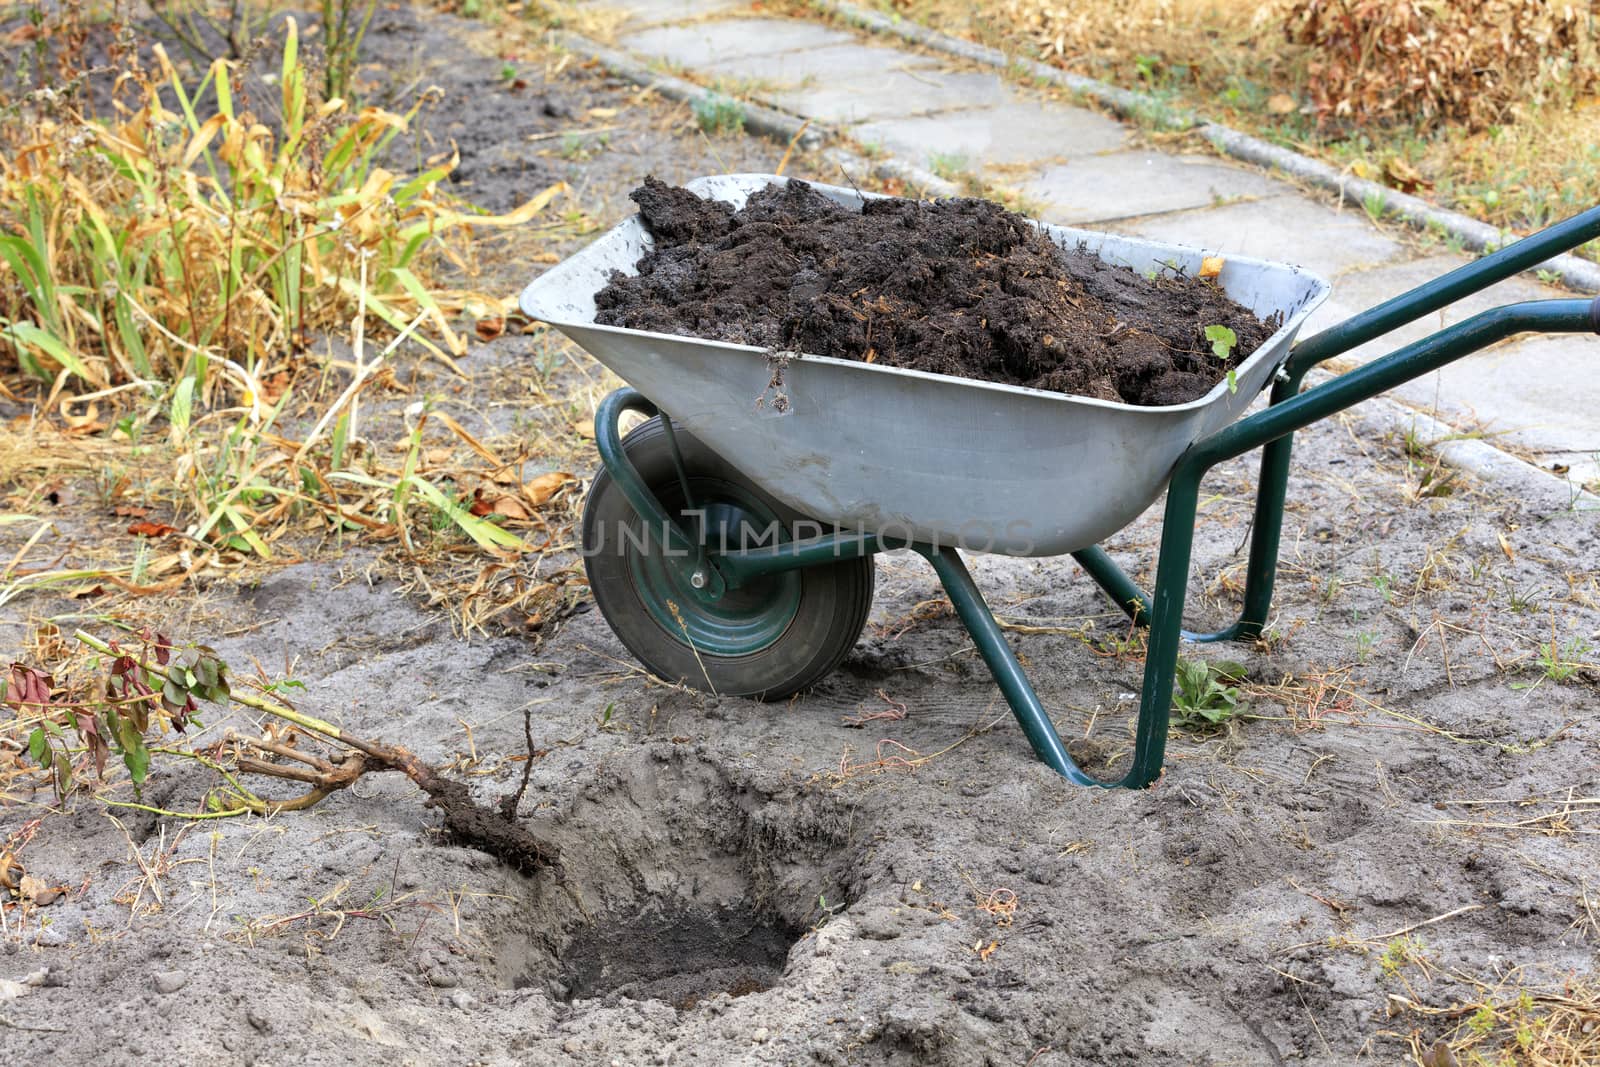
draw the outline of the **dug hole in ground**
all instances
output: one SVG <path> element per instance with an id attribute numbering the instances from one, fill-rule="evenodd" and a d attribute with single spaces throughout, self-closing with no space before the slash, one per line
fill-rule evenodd
<path id="1" fill-rule="evenodd" d="M 1600 631 L 1596 515 L 1555 487 L 1511 495 L 1439 466 L 1423 441 L 1375 432 L 1359 410 L 1299 434 L 1274 616 L 1263 644 L 1194 653 L 1242 661 L 1247 677 L 1173 733 L 1164 779 L 1148 792 L 1072 788 L 1036 761 L 924 561 L 884 555 L 869 629 L 837 674 L 783 706 L 722 699 L 645 678 L 578 592 L 571 554 L 520 562 L 531 582 L 557 576 L 574 594 L 535 629 L 508 617 L 461 637 L 459 604 L 429 603 L 446 582 L 381 547 L 306 544 L 302 561 L 210 580 L 181 596 L 114 607 L 244 669 L 254 660 L 305 683 L 294 704 L 359 735 L 403 743 L 492 808 L 529 776 L 520 821 L 560 850 L 559 865 L 525 871 L 445 839 L 411 783 L 376 775 L 304 812 L 195 822 L 109 808 L 85 795 L 58 809 L 42 778 L 11 778 L 1 816 L 8 835 L 38 821 L 21 856 L 30 874 L 68 890 L 47 907 L 10 908 L 0 944 L 0 1039 L 18 1062 L 641 1064 L 1231 1064 L 1401 1062 L 1447 1044 L 1459 1061 L 1542 1063 L 1594 1043 L 1597 850 L 1595 641 Z M 1143 660 L 1139 638 L 1071 561 L 974 557 L 971 565 L 1060 729 L 1089 760 L 1113 768 L 1128 748 Z M 525 125 L 463 154 L 480 196 L 567 176 L 610 223 L 639 176 L 770 170 L 779 151 L 755 142 L 675 130 L 668 110 L 588 75 L 540 90 L 557 106 L 621 108 L 613 142 L 582 166 L 530 154 Z M 593 469 L 592 449 L 575 431 L 607 384 L 594 364 L 539 333 L 480 344 L 438 388 L 500 435 L 560 432 L 581 475 Z M 1190 589 L 1191 627 L 1215 628 L 1236 616 L 1254 480 L 1252 456 L 1208 479 Z M 447 19 L 396 17 L 373 28 L 368 54 L 399 67 L 425 36 L 448 109 L 516 105 Z M 63 482 L 53 547 L 70 558 L 123 531 L 88 483 Z M 192 811 L 215 777 L 192 763 L 155 761 L 143 802 Z M 1152 511 L 1106 548 L 1148 587 L 1160 523 Z M 83 607 L 42 597 L 22 605 L 31 623 Z M 531 268 L 505 261 L 498 285 L 512 292 Z M 533 365 L 553 367 L 539 396 L 526 386 Z"/>

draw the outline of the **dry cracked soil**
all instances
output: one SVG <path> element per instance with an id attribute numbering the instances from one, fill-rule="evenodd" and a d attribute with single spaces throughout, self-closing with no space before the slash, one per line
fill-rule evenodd
<path id="1" fill-rule="evenodd" d="M 21 856 L 30 872 L 70 890 L 46 909 L 10 909 L 0 941 L 0 977 L 34 982 L 0 1005 L 0 1043 L 13 1063 L 420 1064 L 1392 1064 L 1458 1030 L 1450 1005 L 1588 979 L 1595 965 L 1598 698 L 1589 661 L 1600 630 L 1598 515 L 1554 485 L 1510 497 L 1458 475 L 1443 493 L 1426 453 L 1352 413 L 1300 435 L 1270 640 L 1226 652 L 1246 664 L 1248 714 L 1212 734 L 1175 730 L 1163 779 L 1145 792 L 1070 787 L 1035 760 L 926 565 L 904 553 L 883 556 L 868 631 L 837 673 L 781 706 L 719 698 L 657 683 L 637 670 L 574 582 L 567 609 L 536 628 L 494 624 L 465 637 L 427 593 L 431 577 L 379 547 L 310 545 L 299 561 L 206 579 L 184 596 L 137 608 L 181 640 L 208 640 L 225 660 L 296 677 L 295 704 L 363 735 L 406 744 L 493 806 L 530 773 L 520 820 L 561 849 L 560 866 L 525 873 L 441 837 L 438 817 L 399 776 L 373 777 L 303 813 L 190 822 L 74 797 L 59 811 L 44 784 L 13 783 L 0 814 L 5 834 L 40 820 Z M 563 177 L 609 225 L 641 176 L 770 169 L 782 146 L 702 135 L 676 110 L 575 64 L 513 92 L 471 23 L 386 10 L 368 51 L 402 86 L 415 75 L 447 90 L 432 127 L 461 144 L 467 192 L 496 207 Z M 1113 765 L 1127 753 L 1140 673 L 1138 642 L 1072 561 L 974 557 L 974 570 L 1061 729 Z M 556 352 L 557 377 L 602 379 L 596 366 L 542 333 L 482 344 L 462 361 L 466 382 L 420 367 L 413 378 L 502 429 L 551 414 L 525 380 Z M 1219 627 L 1236 611 L 1254 471 L 1238 460 L 1209 480 L 1191 583 L 1191 626 Z M 90 490 L 65 487 L 52 550 L 66 558 L 122 530 Z M 157 759 L 144 802 L 189 811 L 212 779 L 201 767 Z M 1148 583 L 1160 526 L 1152 512 L 1107 544 L 1112 555 Z M 562 154 L 528 137 L 594 123 L 592 108 L 616 109 L 608 142 Z M 19 649 L 28 624 L 85 607 L 41 598 L 9 608 L 3 640 Z M 511 291 L 536 269 L 510 244 L 491 282 Z M 531 581 L 574 571 L 558 550 L 518 565 Z"/>

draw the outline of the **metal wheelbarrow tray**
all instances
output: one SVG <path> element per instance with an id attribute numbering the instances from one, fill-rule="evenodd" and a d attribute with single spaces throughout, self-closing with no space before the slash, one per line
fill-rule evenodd
<path id="1" fill-rule="evenodd" d="M 1330 290 L 1327 282 L 1297 268 L 1241 257 L 1228 257 L 1217 284 L 1258 315 L 1282 314 L 1282 327 L 1208 394 L 1184 405 L 1143 407 L 883 366 L 596 324 L 594 296 L 616 270 L 631 275 L 651 239 L 636 215 L 534 281 L 520 298 L 525 313 L 559 328 L 632 386 L 607 396 L 595 418 L 602 465 L 586 506 L 582 547 L 596 601 L 624 644 L 656 674 L 729 695 L 783 697 L 827 674 L 854 644 L 870 608 L 873 552 L 908 547 L 929 559 L 1040 759 L 1078 784 L 1145 786 L 1160 776 L 1179 643 L 1258 638 L 1270 605 L 1293 431 L 1523 330 L 1600 333 L 1600 298 L 1523 302 L 1483 313 L 1302 394 L 1301 382 L 1311 367 L 1600 235 L 1599 207 L 1441 277 L 1296 345 L 1297 330 Z M 1073 763 L 956 550 L 1027 556 L 1071 554 L 1131 619 L 1150 631 L 1134 757 L 1122 779 L 1100 782 Z M 1264 445 L 1243 612 L 1236 624 L 1217 634 L 1187 634 L 1181 622 L 1200 479 L 1215 464 Z M 1146 597 L 1096 544 L 1137 518 L 1166 488 L 1167 499 L 1154 597 Z M 1196 274 L 1203 254 L 1194 248 L 1040 225 L 1058 243 L 1140 271 L 1170 267 Z M 780 176 L 730 175 L 697 179 L 687 189 L 737 206 Z M 618 420 L 627 409 L 657 417 L 622 440 Z M 816 184 L 815 190 L 859 210 L 862 193 Z M 1272 403 L 1254 416 L 1238 418 L 1269 383 Z"/>

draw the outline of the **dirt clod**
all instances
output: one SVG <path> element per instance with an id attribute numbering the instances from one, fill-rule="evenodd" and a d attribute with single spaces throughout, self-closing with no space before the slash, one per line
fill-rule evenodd
<path id="1" fill-rule="evenodd" d="M 869 200 L 860 213 L 842 207 L 800 180 L 759 191 L 739 210 L 648 177 L 632 195 L 656 244 L 638 263 L 638 276 L 615 275 L 596 296 L 598 323 L 844 358 L 1149 406 L 1184 403 L 1202 396 L 1276 330 L 1278 318 L 1262 321 L 1209 282 L 1164 274 L 1152 280 L 1081 250 L 1061 249 L 1033 223 L 986 200 L 954 199 L 930 202 L 896 198 Z M 1219 358 L 1204 331 L 1218 325 L 1232 328 L 1238 339 L 1226 358 Z"/>
<path id="2" fill-rule="evenodd" d="M 429 796 L 431 803 L 444 814 L 444 829 L 452 840 L 486 852 L 519 871 L 529 873 L 537 868 L 559 864 L 559 853 L 555 846 L 540 840 L 502 813 L 484 807 L 473 801 L 466 786 L 459 782 L 434 775 L 429 781 L 417 780 Z"/>

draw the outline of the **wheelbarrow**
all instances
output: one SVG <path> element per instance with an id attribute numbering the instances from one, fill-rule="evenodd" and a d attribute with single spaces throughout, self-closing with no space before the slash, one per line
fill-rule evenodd
<path id="1" fill-rule="evenodd" d="M 1491 309 L 1302 392 L 1310 368 L 1600 235 L 1600 206 L 1473 262 L 1296 344 L 1297 331 L 1330 290 L 1327 281 L 1297 268 L 1239 256 L 1228 258 L 1216 283 L 1259 316 L 1282 315 L 1282 327 L 1208 394 L 1184 405 L 1143 407 L 878 365 L 596 324 L 594 297 L 615 271 L 630 275 L 652 239 L 636 215 L 535 280 L 520 296 L 524 313 L 560 329 L 628 383 L 599 404 L 594 429 L 602 466 L 588 492 L 579 544 L 595 601 L 621 642 L 653 675 L 726 696 L 781 700 L 816 682 L 837 667 L 859 638 L 872 603 L 874 553 L 908 548 L 928 559 L 1039 759 L 1076 784 L 1140 788 L 1160 777 L 1180 644 L 1257 639 L 1269 615 L 1294 431 L 1520 332 L 1600 333 L 1600 298 L 1530 301 Z M 1071 555 L 1135 625 L 1149 629 L 1133 755 L 1124 775 L 1108 782 L 1086 773 L 1070 756 L 961 557 L 960 550 L 1020 556 Z M 1200 483 L 1212 466 L 1263 448 L 1242 611 L 1236 623 L 1216 633 L 1187 632 L 1182 623 Z M 1190 248 L 1040 224 L 1052 240 L 1142 272 L 1170 268 L 1196 275 L 1204 253 Z M 1146 596 L 1097 544 L 1145 511 L 1166 490 L 1154 594 Z M 736 206 L 781 176 L 727 175 L 697 179 L 687 189 Z M 866 193 L 816 184 L 816 190 L 858 211 Z M 648 417 L 624 437 L 619 421 L 630 410 Z M 1270 404 L 1242 419 L 1253 397 L 1270 386 Z"/>

